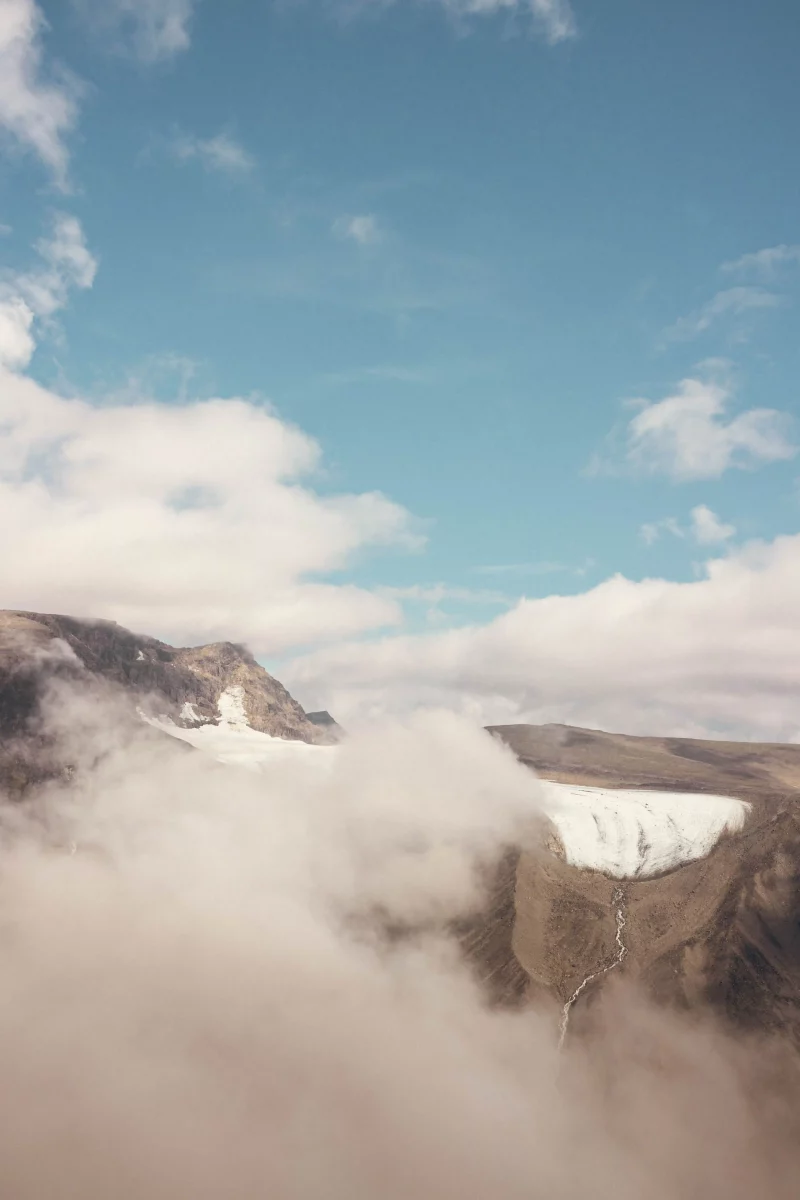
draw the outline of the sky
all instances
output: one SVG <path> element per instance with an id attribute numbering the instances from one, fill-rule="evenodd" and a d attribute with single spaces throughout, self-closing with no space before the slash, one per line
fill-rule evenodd
<path id="1" fill-rule="evenodd" d="M 457 709 L 486 722 L 554 720 L 645 733 L 800 740 L 800 552 L 797 300 L 800 295 L 799 12 L 792 0 L 527 0 L 354 0 L 0 0 L 0 606 L 106 617 L 170 641 L 245 640 L 307 707 L 327 707 L 346 723 L 429 704 Z"/>

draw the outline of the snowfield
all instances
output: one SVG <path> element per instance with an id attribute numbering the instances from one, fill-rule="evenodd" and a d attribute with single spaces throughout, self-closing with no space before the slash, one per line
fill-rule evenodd
<path id="1" fill-rule="evenodd" d="M 532 779 L 532 811 L 537 805 L 553 823 L 567 862 L 579 868 L 596 870 L 616 879 L 646 878 L 706 856 L 724 833 L 740 831 L 751 805 L 741 800 L 724 796 L 579 786 Z M 230 687 L 218 699 L 219 723 L 182 728 L 166 717 L 144 719 L 157 728 L 192 745 L 224 763 L 237 765 L 259 772 L 296 766 L 330 769 L 336 760 L 337 748 L 277 738 L 250 728 L 247 720 L 242 687 Z M 191 705 L 185 704 L 181 715 L 185 720 L 200 721 Z"/>
<path id="2" fill-rule="evenodd" d="M 184 741 L 209 754 L 220 762 L 242 766 L 254 771 L 260 771 L 289 762 L 314 763 L 324 767 L 332 765 L 332 759 L 325 756 L 330 747 L 311 745 L 307 743 L 274 737 L 251 728 L 248 723 L 244 706 L 244 696 L 242 687 L 231 687 L 222 692 L 218 701 L 220 720 L 218 724 L 199 724 L 193 728 L 178 727 L 169 717 L 152 718 L 140 713 L 147 723 L 174 737 Z M 182 719 L 197 721 L 201 720 L 188 702 L 181 712 Z"/>
<path id="3" fill-rule="evenodd" d="M 554 825 L 568 863 L 577 867 L 596 870 L 618 879 L 649 877 L 707 855 L 725 832 L 742 830 L 750 805 L 746 802 L 726 796 L 587 787 L 544 781 L 540 782 L 544 793 L 543 809 Z"/>

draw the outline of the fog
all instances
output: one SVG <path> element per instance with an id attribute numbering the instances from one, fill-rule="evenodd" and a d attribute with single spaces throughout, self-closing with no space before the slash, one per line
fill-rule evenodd
<path id="1" fill-rule="evenodd" d="M 70 784 L 52 784 L 32 802 L 0 808 L 0 1061 L 0 1195 L 15 1199 L 139 1200 L 268 1197 L 278 1200 L 553 1200 L 587 1196 L 627 1200 L 796 1195 L 798 1162 L 794 1059 L 784 1046 L 730 1039 L 719 1029 L 655 1010 L 621 984 L 593 1009 L 592 1028 L 557 1052 L 558 1005 L 507 1011 L 489 1005 L 475 971 L 463 962 L 447 923 L 480 907 L 488 869 L 506 846 L 537 837 L 537 781 L 503 746 L 461 719 L 433 713 L 359 734 L 342 746 L 329 773 L 300 762 L 279 763 L 264 777 L 224 765 L 129 721 L 111 696 L 67 691 L 60 684 L 49 698 L 47 727 L 76 766 Z"/>

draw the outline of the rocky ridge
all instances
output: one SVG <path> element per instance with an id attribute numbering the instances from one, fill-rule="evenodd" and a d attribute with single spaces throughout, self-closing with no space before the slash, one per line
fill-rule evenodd
<path id="1" fill-rule="evenodd" d="M 16 794 L 55 770 L 47 736 L 36 728 L 36 715 L 43 697 L 54 679 L 77 682 L 88 679 L 132 700 L 132 708 L 141 707 L 182 727 L 220 722 L 219 698 L 232 688 L 240 695 L 250 727 L 271 736 L 310 743 L 326 743 L 331 737 L 330 731 L 311 722 L 290 693 L 257 662 L 245 647 L 226 642 L 187 648 L 174 648 L 154 638 L 135 634 L 108 620 L 87 621 L 60 615 L 0 610 L 0 785 Z"/>

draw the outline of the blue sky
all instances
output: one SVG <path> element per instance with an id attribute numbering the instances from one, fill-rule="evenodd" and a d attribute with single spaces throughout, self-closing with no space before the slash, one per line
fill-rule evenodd
<path id="1" fill-rule="evenodd" d="M 492 4 L 476 16 L 462 3 L 276 4 L 263 0 L 41 1 L 47 26 L 36 33 L 41 77 L 67 88 L 56 72 L 71 71 L 73 113 L 58 134 L 64 162 L 11 122 L 0 172 L 0 220 L 10 227 L 0 246 L 8 272 L 24 273 L 55 209 L 75 216 L 98 267 L 91 287 L 79 285 L 40 328 L 27 375 L 59 393 L 111 404 L 135 392 L 169 405 L 212 396 L 261 396 L 323 447 L 317 494 L 381 492 L 408 511 L 416 540 L 353 554 L 336 579 L 404 596 L 406 631 L 490 621 L 521 596 L 582 593 L 614 575 L 689 583 L 709 556 L 797 530 L 797 302 L 800 289 L 796 115 L 800 108 L 800 12 L 792 2 L 617 0 Z M 656 404 L 683 394 L 689 402 L 656 410 Z M 33 0 L 0 0 L 9 12 Z"/>

